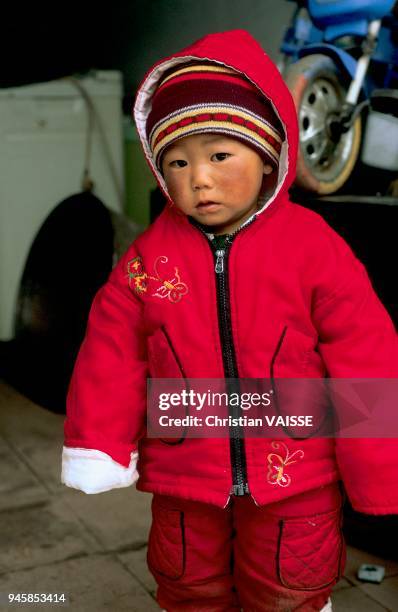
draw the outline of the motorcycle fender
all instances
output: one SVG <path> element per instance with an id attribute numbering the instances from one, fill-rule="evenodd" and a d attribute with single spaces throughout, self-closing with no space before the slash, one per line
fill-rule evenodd
<path id="1" fill-rule="evenodd" d="M 355 76 L 357 61 L 345 51 L 336 47 L 333 45 L 325 43 L 318 43 L 316 44 L 307 45 L 301 49 L 298 54 L 300 58 L 313 54 L 317 54 L 319 53 L 330 57 L 336 64 L 345 76 L 351 81 Z M 364 87 L 362 89 L 364 94 L 366 95 L 366 91 Z"/>

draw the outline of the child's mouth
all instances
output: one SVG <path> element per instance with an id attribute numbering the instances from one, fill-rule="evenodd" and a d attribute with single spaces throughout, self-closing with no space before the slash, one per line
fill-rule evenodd
<path id="1" fill-rule="evenodd" d="M 217 210 L 220 205 L 221 204 L 212 201 L 208 201 L 206 202 L 202 202 L 198 204 L 197 204 L 196 208 L 199 210 L 203 211 L 210 212 L 214 210 Z"/>

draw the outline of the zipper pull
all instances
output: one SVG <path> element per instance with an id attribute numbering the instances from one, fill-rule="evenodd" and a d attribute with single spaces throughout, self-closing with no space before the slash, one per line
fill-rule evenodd
<path id="1" fill-rule="evenodd" d="M 217 261 L 216 259 L 215 272 L 218 273 L 223 273 L 224 269 L 224 260 L 225 250 L 221 249 L 216 251 Z"/>
<path id="2" fill-rule="evenodd" d="M 231 495 L 239 496 L 243 496 L 249 494 L 250 494 L 248 483 L 242 483 L 238 485 L 233 485 L 230 492 Z"/>

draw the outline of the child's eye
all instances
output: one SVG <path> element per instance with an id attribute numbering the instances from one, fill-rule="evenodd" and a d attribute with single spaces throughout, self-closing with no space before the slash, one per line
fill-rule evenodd
<path id="1" fill-rule="evenodd" d="M 218 153 L 215 153 L 211 158 L 212 161 L 223 161 L 229 157 L 230 157 L 231 154 L 222 152 Z"/>
<path id="2" fill-rule="evenodd" d="M 187 163 L 185 160 L 181 160 L 177 159 L 177 160 L 170 161 L 168 165 L 171 167 L 177 167 L 179 168 L 184 167 L 188 164 Z"/>

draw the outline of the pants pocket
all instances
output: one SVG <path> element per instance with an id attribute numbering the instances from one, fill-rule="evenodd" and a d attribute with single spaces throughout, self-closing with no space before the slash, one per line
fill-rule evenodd
<path id="1" fill-rule="evenodd" d="M 280 521 L 280 529 L 277 558 L 279 579 L 285 587 L 298 590 L 314 590 L 324 588 L 333 584 L 340 578 L 344 561 L 344 542 L 341 529 L 341 508 L 334 511 L 303 518 L 290 518 Z"/>
<path id="2" fill-rule="evenodd" d="M 185 567 L 185 549 L 184 526 L 184 513 L 177 509 L 166 508 L 160 505 L 155 496 L 152 503 L 152 512 L 153 520 L 149 536 L 147 560 L 150 571 L 155 574 L 158 573 L 172 580 L 177 580 L 184 575 Z"/>

